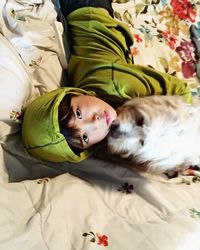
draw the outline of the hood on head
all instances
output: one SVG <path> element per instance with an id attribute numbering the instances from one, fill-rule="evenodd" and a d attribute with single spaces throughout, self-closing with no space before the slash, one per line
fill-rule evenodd
<path id="1" fill-rule="evenodd" d="M 69 94 L 76 95 L 94 95 L 94 92 L 91 92 L 76 88 L 66 88 L 60 88 L 53 91 L 47 93 L 37 98 L 26 108 L 23 120 L 22 127 L 22 137 L 25 147 L 30 154 L 35 157 L 40 159 L 49 161 L 54 162 L 62 162 L 66 161 L 73 162 L 79 162 L 87 158 L 90 154 L 90 150 L 85 150 L 80 153 L 80 155 L 76 155 L 72 150 L 68 144 L 65 138 L 60 131 L 58 119 L 58 108 L 60 103 L 65 95 Z"/>

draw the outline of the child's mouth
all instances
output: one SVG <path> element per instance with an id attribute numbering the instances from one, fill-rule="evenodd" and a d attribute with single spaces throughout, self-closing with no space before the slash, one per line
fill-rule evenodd
<path id="1" fill-rule="evenodd" d="M 106 123 L 108 127 L 109 127 L 112 121 L 111 120 L 110 116 L 108 112 L 104 111 Z"/>

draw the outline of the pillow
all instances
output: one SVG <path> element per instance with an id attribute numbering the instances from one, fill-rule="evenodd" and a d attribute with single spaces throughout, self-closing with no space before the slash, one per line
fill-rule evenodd
<path id="1" fill-rule="evenodd" d="M 6 38 L 0 33 L 0 120 L 15 119 L 20 113 L 25 103 L 31 94 L 31 80 L 24 64 L 22 60 L 15 50 Z"/>

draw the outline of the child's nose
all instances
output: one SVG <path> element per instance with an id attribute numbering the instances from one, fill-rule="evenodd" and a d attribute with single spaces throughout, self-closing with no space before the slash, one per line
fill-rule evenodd
<path id="1" fill-rule="evenodd" d="M 100 115 L 98 113 L 94 113 L 93 116 L 92 120 L 93 118 L 93 121 L 100 120 Z"/>

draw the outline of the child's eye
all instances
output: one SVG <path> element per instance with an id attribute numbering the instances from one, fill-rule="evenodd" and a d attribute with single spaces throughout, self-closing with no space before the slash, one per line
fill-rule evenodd
<path id="1" fill-rule="evenodd" d="M 76 113 L 76 115 L 78 119 L 82 119 L 81 111 L 77 108 Z"/>
<path id="2" fill-rule="evenodd" d="M 84 133 L 82 137 L 83 141 L 86 143 L 90 142 L 89 141 L 89 139 L 87 133 Z"/>

